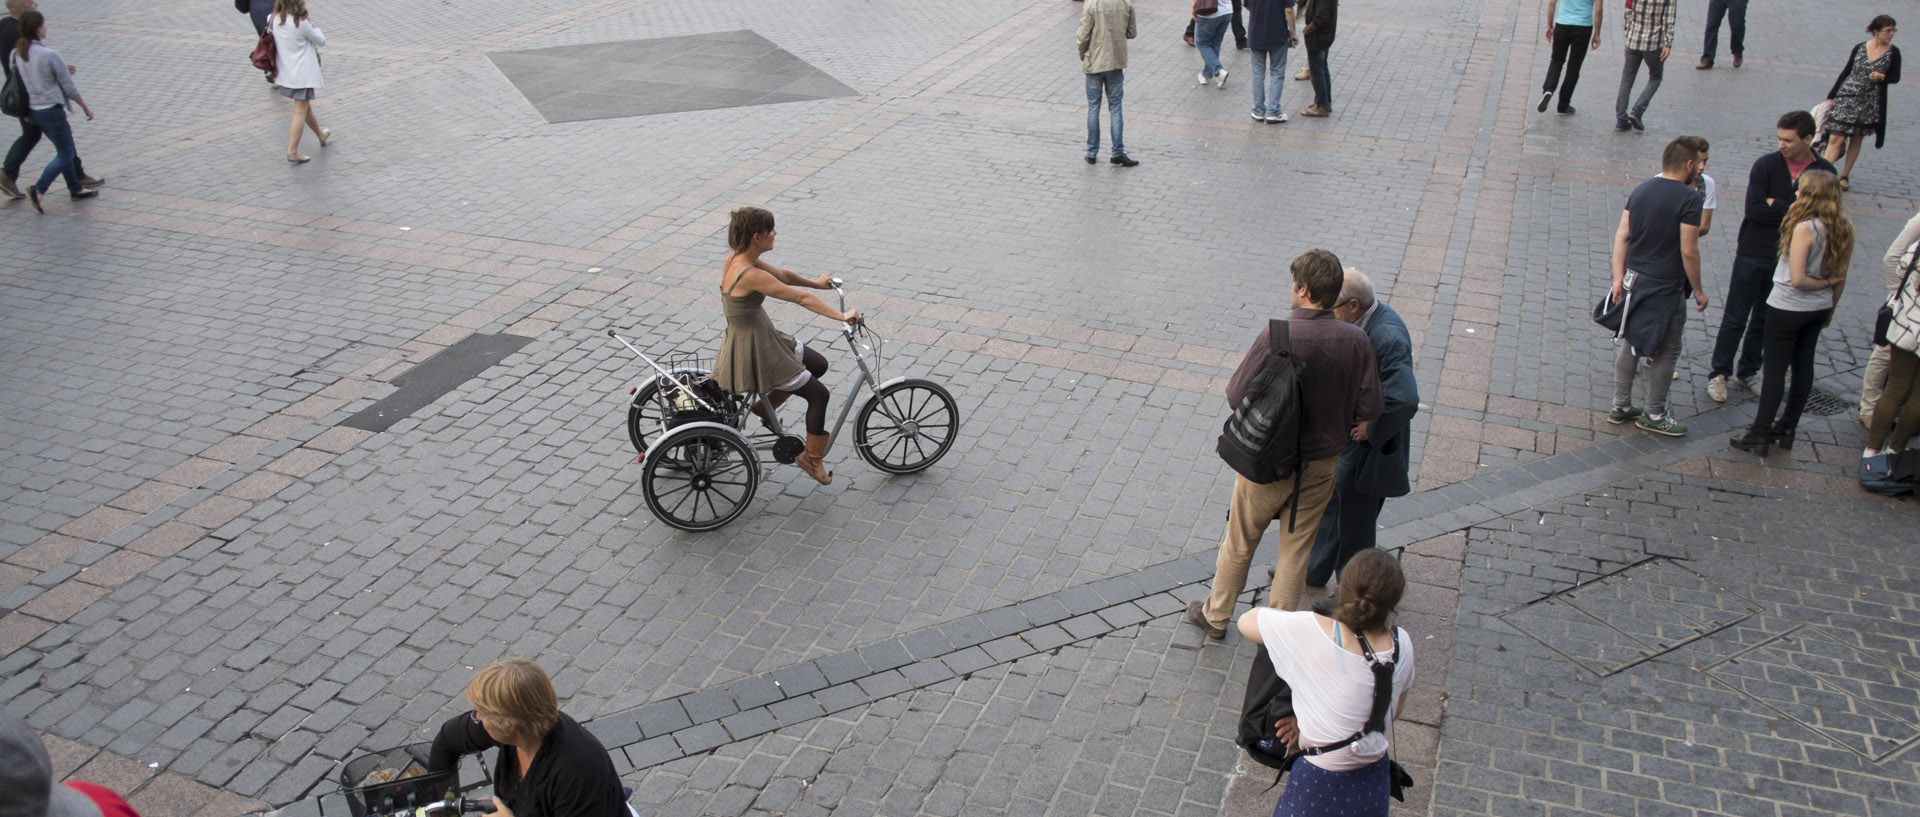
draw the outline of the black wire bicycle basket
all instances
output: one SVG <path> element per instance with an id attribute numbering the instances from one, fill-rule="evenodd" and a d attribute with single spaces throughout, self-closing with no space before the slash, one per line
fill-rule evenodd
<path id="1" fill-rule="evenodd" d="M 741 409 L 740 399 L 726 390 L 711 377 L 712 360 L 703 353 L 678 351 L 663 355 L 663 367 L 672 374 L 656 391 L 664 424 L 668 429 L 694 422 L 726 422 Z"/>
<path id="2" fill-rule="evenodd" d="M 437 773 L 427 772 L 428 744 L 414 744 L 354 758 L 342 768 L 341 783 L 353 817 L 367 817 L 372 813 L 389 814 L 402 809 L 409 810 L 439 800 L 459 790 L 457 768 Z"/>

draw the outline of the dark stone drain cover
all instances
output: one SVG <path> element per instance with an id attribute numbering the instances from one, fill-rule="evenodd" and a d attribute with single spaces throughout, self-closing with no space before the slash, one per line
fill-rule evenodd
<path id="1" fill-rule="evenodd" d="M 577 121 L 812 100 L 854 95 L 858 92 L 751 31 L 743 30 L 697 35 L 601 43 L 489 54 L 489 59 L 549 123 Z"/>

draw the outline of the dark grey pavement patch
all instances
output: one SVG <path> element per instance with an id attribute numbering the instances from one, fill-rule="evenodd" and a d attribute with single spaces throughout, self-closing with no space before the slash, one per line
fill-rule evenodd
<path id="1" fill-rule="evenodd" d="M 1666 558 L 1653 558 L 1536 601 L 1503 616 L 1506 621 L 1577 664 L 1601 676 L 1612 675 L 1733 626 L 1761 612 L 1761 607 L 1716 585 L 1714 581 Z"/>
<path id="2" fill-rule="evenodd" d="M 1920 708 L 1915 705 L 1915 691 L 1920 689 L 1920 678 L 1897 667 L 1898 658 L 1881 645 L 1855 646 L 1857 635 L 1815 626 L 1805 626 L 1784 633 L 1706 668 L 1707 676 L 1846 748 L 1876 762 L 1884 761 L 1920 741 Z"/>
<path id="3" fill-rule="evenodd" d="M 572 46 L 489 54 L 492 63 L 550 123 L 580 121 L 855 96 L 857 91 L 749 30 Z"/>
<path id="4" fill-rule="evenodd" d="M 395 378 L 392 383 L 398 390 L 343 421 L 341 425 L 377 433 L 408 417 L 525 346 L 532 338 L 506 334 L 473 334 L 463 339 Z"/>

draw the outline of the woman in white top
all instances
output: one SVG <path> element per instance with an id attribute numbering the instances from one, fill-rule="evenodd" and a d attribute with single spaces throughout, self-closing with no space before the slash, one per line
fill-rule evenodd
<path id="1" fill-rule="evenodd" d="M 325 36 L 309 20 L 305 0 L 276 0 L 270 24 L 276 47 L 276 73 L 274 79 L 277 92 L 293 100 L 293 112 L 286 158 L 291 163 L 303 163 L 310 160 L 298 151 L 304 128 L 311 128 L 323 148 L 330 142 L 331 131 L 321 127 L 310 104 L 323 84 L 318 46 L 325 46 Z"/>
<path id="2" fill-rule="evenodd" d="M 1792 447 L 1801 414 L 1812 388 L 1814 355 L 1820 331 L 1828 325 L 1844 288 L 1854 242 L 1854 229 L 1842 203 L 1842 191 L 1838 178 L 1824 170 L 1808 170 L 1797 179 L 1797 195 L 1782 223 L 1777 266 L 1766 305 L 1761 396 L 1754 421 L 1747 431 L 1730 441 L 1731 448 L 1765 456 L 1773 445 L 1785 450 Z M 1776 421 L 1784 391 L 1786 405 Z M 1790 388 L 1787 384 L 1789 364 L 1792 372 Z"/>
<path id="3" fill-rule="evenodd" d="M 1393 662 L 1391 698 L 1385 720 L 1390 725 L 1414 676 L 1410 639 L 1403 630 L 1388 626 L 1406 583 L 1398 561 L 1379 549 L 1361 550 L 1340 572 L 1336 607 L 1331 618 L 1308 611 L 1288 612 L 1259 606 L 1240 617 L 1237 627 L 1243 636 L 1263 646 L 1278 675 L 1291 686 L 1295 718 L 1280 721 L 1277 736 L 1304 750 L 1337 744 L 1364 730 L 1372 710 L 1375 691 L 1373 664 L 1366 655 L 1369 648 L 1380 662 Z M 1274 810 L 1275 817 L 1387 817 L 1390 791 L 1389 740 L 1378 730 L 1337 749 L 1302 757 L 1292 768 L 1288 783 Z"/>

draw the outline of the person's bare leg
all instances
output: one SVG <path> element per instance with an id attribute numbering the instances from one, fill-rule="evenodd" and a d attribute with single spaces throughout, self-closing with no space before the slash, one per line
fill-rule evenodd
<path id="1" fill-rule="evenodd" d="M 306 110 L 304 120 L 304 124 L 313 131 L 317 138 L 321 138 L 324 147 L 326 135 L 323 128 L 321 127 L 313 110 L 311 102 L 300 103 L 306 106 Z"/>
<path id="2" fill-rule="evenodd" d="M 1849 178 L 1851 172 L 1857 159 L 1864 147 L 1864 134 L 1860 134 L 1849 137 L 1845 164 L 1841 174 L 1842 179 Z"/>
<path id="3" fill-rule="evenodd" d="M 287 153 L 290 158 L 299 155 L 299 145 L 307 119 L 311 117 L 310 102 L 302 100 L 293 100 L 293 114 L 290 129 Z"/>

